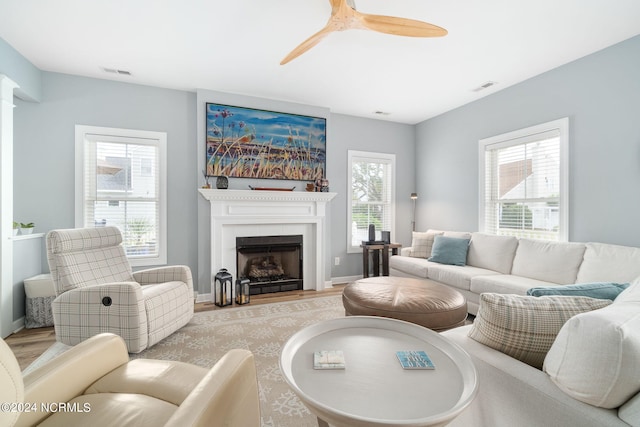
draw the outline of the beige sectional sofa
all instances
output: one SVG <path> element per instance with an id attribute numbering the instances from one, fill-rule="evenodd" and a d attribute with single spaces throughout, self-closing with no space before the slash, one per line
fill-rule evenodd
<path id="1" fill-rule="evenodd" d="M 449 330 L 441 333 L 470 354 L 478 373 L 479 392 L 471 405 L 449 425 L 463 427 L 560 426 L 565 427 L 640 426 L 640 293 L 640 249 L 599 243 L 557 243 L 473 233 L 429 231 L 435 234 L 471 238 L 465 266 L 439 264 L 415 255 L 420 252 L 408 247 L 390 260 L 391 275 L 425 278 L 444 283 L 458 290 L 467 297 L 470 313 L 478 315 L 474 324 Z M 539 312 L 534 322 L 530 312 L 522 314 L 522 307 L 536 307 L 547 303 L 539 298 L 525 296 L 530 287 L 593 282 L 630 282 L 630 286 L 604 307 L 585 311 L 558 323 L 551 311 Z M 539 344 L 532 337 L 540 328 L 539 336 L 551 343 L 544 349 L 542 370 L 531 366 L 513 355 L 508 347 L 512 343 L 533 348 Z M 498 310 L 507 321 L 503 324 L 493 323 L 488 303 L 491 299 L 512 300 L 513 305 L 501 304 Z M 500 343 L 492 347 L 477 337 L 481 322 Z M 551 336 L 545 329 L 550 323 L 557 328 Z M 505 339 L 505 328 L 510 328 L 511 339 Z"/>
<path id="2" fill-rule="evenodd" d="M 479 392 L 470 406 L 449 425 L 464 427 L 529 427 L 546 426 L 569 427 L 640 426 L 640 369 L 637 364 L 640 351 L 640 280 L 633 283 L 606 307 L 572 316 L 561 328 L 544 360 L 544 368 L 539 370 L 473 339 L 468 335 L 473 325 L 464 326 L 441 333 L 470 354 L 478 373 Z"/>
<path id="3" fill-rule="evenodd" d="M 553 242 L 504 236 L 498 236 L 475 232 L 476 233 L 430 230 L 425 233 L 470 239 L 466 262 L 464 266 L 440 264 L 415 255 L 412 247 L 402 249 L 400 255 L 392 256 L 390 260 L 390 275 L 417 278 L 427 278 L 450 286 L 461 292 L 467 299 L 469 313 L 476 315 L 478 309 L 479 295 L 484 292 L 525 295 L 528 289 L 535 287 L 580 283 L 603 282 L 630 282 L 640 276 L 640 248 L 598 243 Z"/>

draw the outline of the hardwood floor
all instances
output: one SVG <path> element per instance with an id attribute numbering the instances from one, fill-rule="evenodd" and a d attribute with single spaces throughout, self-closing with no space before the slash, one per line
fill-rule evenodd
<path id="1" fill-rule="evenodd" d="M 19 363 L 21 369 L 24 369 L 55 343 L 55 335 L 53 327 L 46 328 L 23 329 L 18 332 L 7 337 L 5 340 L 14 353 Z M 343 289 L 346 284 L 334 284 L 332 288 L 327 289 L 320 291 L 311 290 L 303 291 L 291 291 L 260 295 L 251 296 L 250 305 L 256 305 L 328 296 L 332 295 L 341 294 Z M 228 309 L 229 307 L 218 307 L 211 303 L 197 303 L 194 308 L 195 312 L 199 312 L 213 310 Z"/>

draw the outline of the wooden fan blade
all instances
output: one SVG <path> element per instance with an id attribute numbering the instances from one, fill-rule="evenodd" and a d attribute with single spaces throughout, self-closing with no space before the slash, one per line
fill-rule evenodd
<path id="1" fill-rule="evenodd" d="M 332 7 L 332 9 L 336 9 L 337 8 L 342 4 L 346 2 L 346 0 L 329 0 L 330 3 Z"/>
<path id="2" fill-rule="evenodd" d="M 384 33 L 403 36 L 416 37 L 440 37 L 448 34 L 447 30 L 438 26 L 421 21 L 404 18 L 380 15 L 364 14 L 359 13 L 359 18 L 364 27 L 373 30 Z"/>
<path id="3" fill-rule="evenodd" d="M 333 30 L 327 27 L 326 27 L 314 34 L 299 45 L 284 58 L 280 63 L 280 65 L 284 65 L 294 59 L 301 55 L 316 45 Z"/>

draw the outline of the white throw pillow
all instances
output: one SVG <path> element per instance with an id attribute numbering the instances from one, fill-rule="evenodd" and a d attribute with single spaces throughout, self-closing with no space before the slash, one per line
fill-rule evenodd
<path id="1" fill-rule="evenodd" d="M 582 243 L 562 242 L 555 242 L 520 238 L 514 259 L 511 274 L 559 284 L 575 284 L 579 266 L 582 262 L 586 246 Z"/>
<path id="2" fill-rule="evenodd" d="M 518 238 L 511 236 L 500 236 L 481 233 L 473 233 L 472 235 L 467 257 L 467 261 L 468 265 L 487 269 L 505 274 L 510 274 L 518 242 Z"/>
<path id="3" fill-rule="evenodd" d="M 637 358 L 640 353 L 640 304 L 630 302 L 620 302 L 616 300 L 612 305 L 603 309 L 577 315 L 565 323 L 545 358 L 543 369 L 560 389 L 577 400 L 602 408 L 617 408 L 640 391 L 640 365 Z"/>
<path id="4" fill-rule="evenodd" d="M 412 240 L 411 251 L 409 256 L 413 257 L 422 258 L 430 258 L 435 237 L 435 236 L 444 234 L 440 232 L 426 231 L 428 232 L 412 232 Z"/>
<path id="5" fill-rule="evenodd" d="M 640 248 L 590 242 L 586 244 L 586 250 L 584 254 L 584 259 L 580 266 L 577 277 L 576 283 L 602 282 L 616 282 L 620 283 L 629 282 L 640 275 Z"/>
<path id="6" fill-rule="evenodd" d="M 565 322 L 574 315 L 608 306 L 611 300 L 602 300 L 585 297 L 561 296 L 550 296 L 538 297 L 491 293 L 481 293 L 477 316 L 469 333 L 469 337 L 487 346 L 537 368 L 542 368 L 544 359 L 556 336 Z"/>

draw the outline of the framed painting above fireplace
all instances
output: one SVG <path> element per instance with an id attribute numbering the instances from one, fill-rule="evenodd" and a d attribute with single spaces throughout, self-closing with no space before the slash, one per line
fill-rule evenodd
<path id="1" fill-rule="evenodd" d="M 206 175 L 244 178 L 294 180 L 312 181 L 325 178 L 326 162 L 326 119 L 322 118 L 211 103 L 206 103 Z"/>

